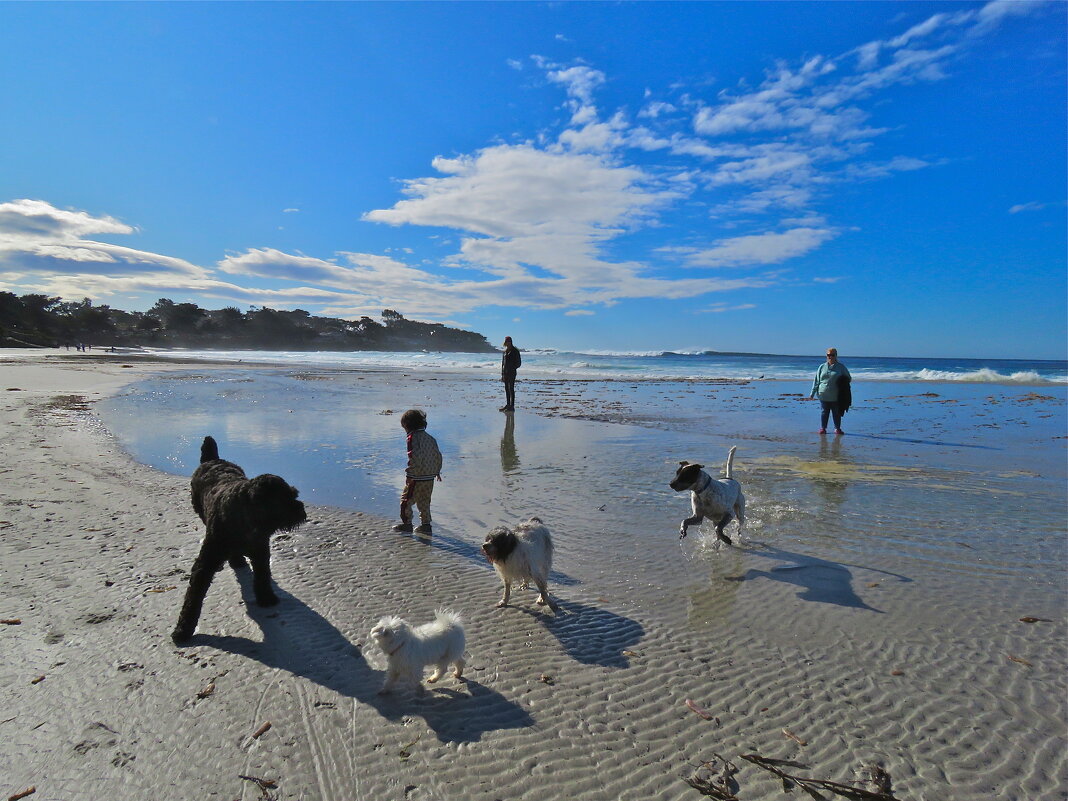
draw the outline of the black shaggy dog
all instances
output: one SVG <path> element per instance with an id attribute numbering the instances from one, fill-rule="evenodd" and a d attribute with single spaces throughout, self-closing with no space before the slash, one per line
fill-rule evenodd
<path id="1" fill-rule="evenodd" d="M 208 435 L 201 445 L 201 460 L 191 479 L 192 506 L 206 526 L 206 536 L 191 571 L 190 581 L 176 627 L 171 635 L 174 642 L 184 642 L 192 637 L 197 625 L 205 596 L 215 575 L 227 561 L 234 570 L 246 568 L 245 556 L 252 562 L 253 584 L 257 604 L 269 607 L 279 602 L 272 588 L 270 566 L 270 536 L 278 531 L 288 531 L 305 522 L 307 517 L 303 503 L 298 500 L 299 491 L 276 475 L 264 474 L 249 480 L 239 465 L 219 458 L 217 442 Z"/>

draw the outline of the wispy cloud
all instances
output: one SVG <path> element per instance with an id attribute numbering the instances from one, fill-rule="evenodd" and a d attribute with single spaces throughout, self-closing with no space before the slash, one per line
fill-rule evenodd
<path id="1" fill-rule="evenodd" d="M 720 313 L 736 311 L 743 311 L 757 308 L 757 305 L 750 303 L 731 305 L 724 303 L 715 303 L 706 308 L 694 311 L 699 314 L 708 313 Z"/>
<path id="2" fill-rule="evenodd" d="M 693 252 L 686 256 L 686 264 L 691 267 L 739 267 L 757 265 L 777 264 L 809 253 L 838 234 L 834 229 L 799 227 L 781 232 L 772 232 L 728 238 L 718 241 L 711 247 Z"/>
<path id="3" fill-rule="evenodd" d="M 1008 209 L 1008 213 L 1014 215 L 1022 212 L 1041 211 L 1052 204 L 1032 201 L 1026 203 L 1013 205 Z"/>

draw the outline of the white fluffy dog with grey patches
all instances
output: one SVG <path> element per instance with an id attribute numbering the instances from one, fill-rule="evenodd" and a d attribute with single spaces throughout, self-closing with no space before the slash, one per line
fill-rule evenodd
<path id="1" fill-rule="evenodd" d="M 503 596 L 496 606 L 503 607 L 508 605 L 512 583 L 517 580 L 524 585 L 532 580 L 540 592 L 537 604 L 548 605 L 555 613 L 560 608 L 550 597 L 547 588 L 548 577 L 552 567 L 553 551 L 552 536 L 539 517 L 531 517 L 528 521 L 519 524 L 513 530 L 500 525 L 488 533 L 482 546 L 483 553 L 494 567 L 504 586 Z"/>
<path id="2" fill-rule="evenodd" d="M 455 664 L 454 677 L 460 680 L 466 663 L 463 657 L 466 641 L 460 616 L 448 610 L 438 609 L 434 621 L 414 627 L 398 616 L 385 616 L 371 629 L 370 637 L 387 657 L 387 675 L 379 694 L 389 693 L 399 682 L 416 687 L 419 692 L 423 691 L 422 680 L 425 667 L 433 665 L 436 671 L 426 680 L 433 684 L 444 675 L 450 663 Z"/>

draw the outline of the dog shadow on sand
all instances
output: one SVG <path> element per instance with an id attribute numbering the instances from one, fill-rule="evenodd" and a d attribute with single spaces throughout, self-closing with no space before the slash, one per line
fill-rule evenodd
<path id="1" fill-rule="evenodd" d="M 239 636 L 195 634 L 187 646 L 207 646 L 256 660 L 269 667 L 283 670 L 371 707 L 388 720 L 397 721 L 408 715 L 422 716 L 441 742 L 477 742 L 489 731 L 526 728 L 535 722 L 522 707 L 482 684 L 469 679 L 459 683 L 450 677 L 421 696 L 401 691 L 385 696 L 378 694 L 386 674 L 371 667 L 359 649 L 327 620 L 296 597 L 276 586 L 280 604 L 265 609 L 256 604 L 250 571 L 244 570 L 236 574 L 249 616 L 262 630 L 262 642 Z"/>
<path id="2" fill-rule="evenodd" d="M 866 610 L 882 614 L 882 610 L 870 606 L 854 591 L 852 567 L 885 574 L 902 582 L 912 582 L 910 578 L 902 575 L 859 565 L 849 565 L 803 554 L 787 551 L 762 543 L 754 543 L 744 552 L 771 559 L 782 560 L 785 564 L 776 565 L 768 570 L 749 569 L 744 575 L 723 577 L 727 581 L 743 582 L 759 578 L 764 578 L 798 586 L 797 597 L 803 600 Z"/>
<path id="3" fill-rule="evenodd" d="M 554 614 L 541 607 L 530 608 L 524 603 L 511 605 L 501 612 L 519 611 L 529 615 L 543 625 L 549 633 L 556 637 L 568 656 L 583 664 L 617 668 L 630 667 L 628 656 L 644 635 L 644 628 L 637 621 L 604 609 L 579 602 L 564 600 L 551 593 L 561 610 Z"/>

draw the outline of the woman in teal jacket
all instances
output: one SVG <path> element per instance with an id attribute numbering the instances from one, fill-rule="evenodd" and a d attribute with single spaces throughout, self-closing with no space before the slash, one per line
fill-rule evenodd
<path id="1" fill-rule="evenodd" d="M 845 378 L 851 378 L 848 369 L 837 360 L 837 348 L 828 348 L 826 355 L 826 362 L 820 365 L 816 372 L 812 386 L 811 397 L 818 397 L 821 403 L 821 425 L 818 433 L 825 434 L 829 415 L 833 415 L 834 429 L 834 434 L 842 434 L 841 423 L 842 410 L 839 404 L 840 379 Z"/>

